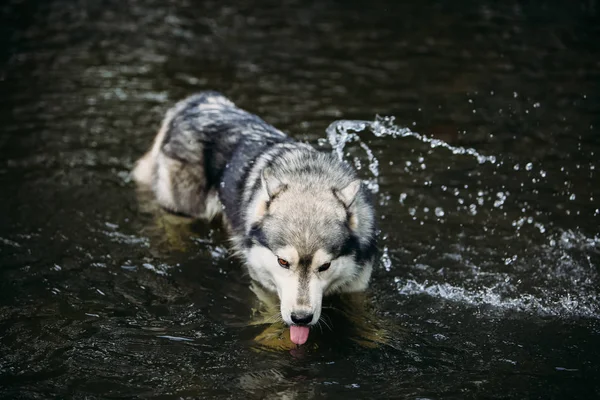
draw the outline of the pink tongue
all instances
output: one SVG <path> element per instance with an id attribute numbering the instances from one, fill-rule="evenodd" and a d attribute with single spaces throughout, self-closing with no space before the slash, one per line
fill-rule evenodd
<path id="1" fill-rule="evenodd" d="M 290 326 L 290 337 L 292 342 L 298 345 L 302 345 L 303 344 L 307 341 L 309 334 L 309 328 L 305 326 L 297 326 L 294 325 Z"/>

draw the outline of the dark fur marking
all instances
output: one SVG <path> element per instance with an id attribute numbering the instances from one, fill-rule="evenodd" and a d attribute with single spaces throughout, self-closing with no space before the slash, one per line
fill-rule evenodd
<path id="1" fill-rule="evenodd" d="M 309 287 L 311 270 L 311 266 L 312 256 L 304 256 L 300 258 L 299 263 L 297 267 L 299 271 L 298 297 L 297 301 L 298 305 L 303 305 L 307 306 L 310 305 L 309 291 Z"/>
<path id="2" fill-rule="evenodd" d="M 327 251 L 334 256 L 334 259 L 345 256 L 352 256 L 357 264 L 360 265 L 373 260 L 377 252 L 377 248 L 375 242 L 375 238 L 371 237 L 366 243 L 361 243 L 358 237 L 351 231 L 349 227 L 345 228 L 350 232 L 346 239 L 341 244 L 337 244 L 328 248 Z"/>
<path id="3" fill-rule="evenodd" d="M 245 243 L 246 247 L 250 248 L 256 243 L 257 243 L 266 248 L 272 250 L 268 242 L 265 234 L 260 224 L 256 223 L 252 225 L 252 226 L 246 238 Z"/>
<path id="4" fill-rule="evenodd" d="M 375 238 L 371 237 L 366 245 L 361 246 L 360 252 L 355 253 L 355 262 L 359 265 L 373 260 L 377 254 L 378 250 L 376 244 Z"/>
<path id="5" fill-rule="evenodd" d="M 350 234 L 350 235 L 344 242 L 340 248 L 336 249 L 338 253 L 334 252 L 332 253 L 338 256 L 335 258 L 355 254 L 360 253 L 360 246 L 358 238 L 354 234 Z"/>
<path id="6" fill-rule="evenodd" d="M 306 256 L 301 256 L 299 260 L 299 265 L 305 267 L 310 268 L 310 266 L 312 262 L 313 256 L 311 255 L 304 255 Z"/>

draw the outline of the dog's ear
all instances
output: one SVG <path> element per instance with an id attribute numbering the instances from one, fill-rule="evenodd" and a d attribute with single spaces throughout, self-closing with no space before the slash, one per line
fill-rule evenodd
<path id="1" fill-rule="evenodd" d="M 342 189 L 334 189 L 334 193 L 337 198 L 348 208 L 353 204 L 357 196 L 359 190 L 361 186 L 361 179 L 356 179 Z"/>
<path id="2" fill-rule="evenodd" d="M 271 199 L 283 190 L 285 186 L 279 179 L 274 176 L 272 171 L 270 167 L 265 167 L 261 173 L 261 180 L 263 189 L 267 194 L 270 200 Z"/>

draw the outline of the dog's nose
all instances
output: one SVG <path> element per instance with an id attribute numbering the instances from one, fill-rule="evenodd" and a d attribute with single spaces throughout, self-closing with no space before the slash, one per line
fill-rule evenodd
<path id="1" fill-rule="evenodd" d="M 309 324 L 312 320 L 313 318 L 313 314 L 301 313 L 292 313 L 291 315 L 291 319 L 294 324 L 301 325 L 305 325 Z"/>

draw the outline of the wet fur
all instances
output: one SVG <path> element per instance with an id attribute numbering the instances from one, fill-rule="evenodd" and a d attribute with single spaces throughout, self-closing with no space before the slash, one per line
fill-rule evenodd
<path id="1" fill-rule="evenodd" d="M 181 101 L 168 111 L 150 151 L 139 160 L 133 172 L 136 182 L 151 188 L 158 203 L 167 210 L 197 218 L 210 219 L 221 213 L 237 253 L 243 258 L 253 279 L 267 289 L 279 294 L 283 319 L 290 325 L 290 314 L 301 311 L 315 314 L 315 324 L 319 317 L 322 296 L 330 293 L 362 291 L 367 287 L 375 257 L 375 239 L 374 212 L 367 192 L 349 166 L 332 155 L 316 151 L 311 146 L 296 142 L 258 117 L 238 108 L 228 99 L 216 92 L 203 92 Z M 281 254 L 293 261 L 287 271 L 276 264 Z M 317 271 L 319 264 L 332 261 L 331 271 L 321 273 Z"/>

